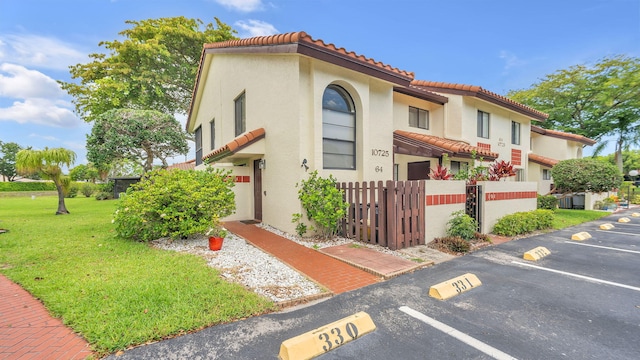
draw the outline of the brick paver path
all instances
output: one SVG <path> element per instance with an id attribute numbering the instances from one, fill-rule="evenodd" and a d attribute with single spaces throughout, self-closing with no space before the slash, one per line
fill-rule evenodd
<path id="1" fill-rule="evenodd" d="M 18 285 L 10 281 L 4 276 L 0 274 L 0 359 L 58 359 L 62 360 L 69 359 L 84 359 L 92 354 L 86 341 L 68 328 L 58 319 L 52 317 L 41 303 Z"/>
<path id="2" fill-rule="evenodd" d="M 305 247 L 285 238 L 253 225 L 248 225 L 235 221 L 225 223 L 225 227 L 230 231 L 242 237 L 254 245 L 270 254 L 324 286 L 336 294 L 353 290 L 378 282 L 381 279 L 374 275 L 335 259 L 316 250 Z"/>

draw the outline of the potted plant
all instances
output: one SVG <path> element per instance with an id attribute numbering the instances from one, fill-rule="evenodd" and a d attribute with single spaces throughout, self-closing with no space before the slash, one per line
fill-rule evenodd
<path id="1" fill-rule="evenodd" d="M 218 219 L 214 218 L 212 225 L 205 235 L 209 238 L 209 246 L 210 250 L 217 251 L 221 249 L 223 241 L 227 234 L 227 230 L 223 227 Z"/>

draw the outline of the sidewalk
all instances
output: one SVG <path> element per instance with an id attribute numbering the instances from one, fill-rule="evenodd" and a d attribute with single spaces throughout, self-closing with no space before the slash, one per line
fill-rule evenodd
<path id="1" fill-rule="evenodd" d="M 236 221 L 224 223 L 226 229 L 243 238 L 250 243 L 282 261 L 328 289 L 335 294 L 354 290 L 378 282 L 380 278 L 366 271 L 356 268 L 313 249 L 303 246 L 254 225 L 249 225 Z"/>
<path id="2" fill-rule="evenodd" d="M 18 359 L 84 359 L 92 354 L 87 342 L 68 328 L 58 319 L 51 317 L 43 305 L 25 290 L 2 275 L 0 277 L 0 358 L 9 360 Z"/>

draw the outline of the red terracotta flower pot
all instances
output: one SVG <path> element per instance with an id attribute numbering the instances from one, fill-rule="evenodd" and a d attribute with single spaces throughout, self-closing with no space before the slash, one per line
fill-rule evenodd
<path id="1" fill-rule="evenodd" d="M 225 238 L 219 237 L 209 237 L 209 249 L 215 251 L 217 251 L 221 249 L 223 243 L 223 239 Z"/>

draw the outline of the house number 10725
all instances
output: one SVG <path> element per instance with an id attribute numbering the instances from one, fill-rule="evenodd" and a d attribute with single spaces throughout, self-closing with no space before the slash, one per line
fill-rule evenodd
<path id="1" fill-rule="evenodd" d="M 376 149 L 372 149 L 371 152 L 372 152 L 372 156 L 389 157 L 389 155 L 390 155 L 388 150 Z"/>

